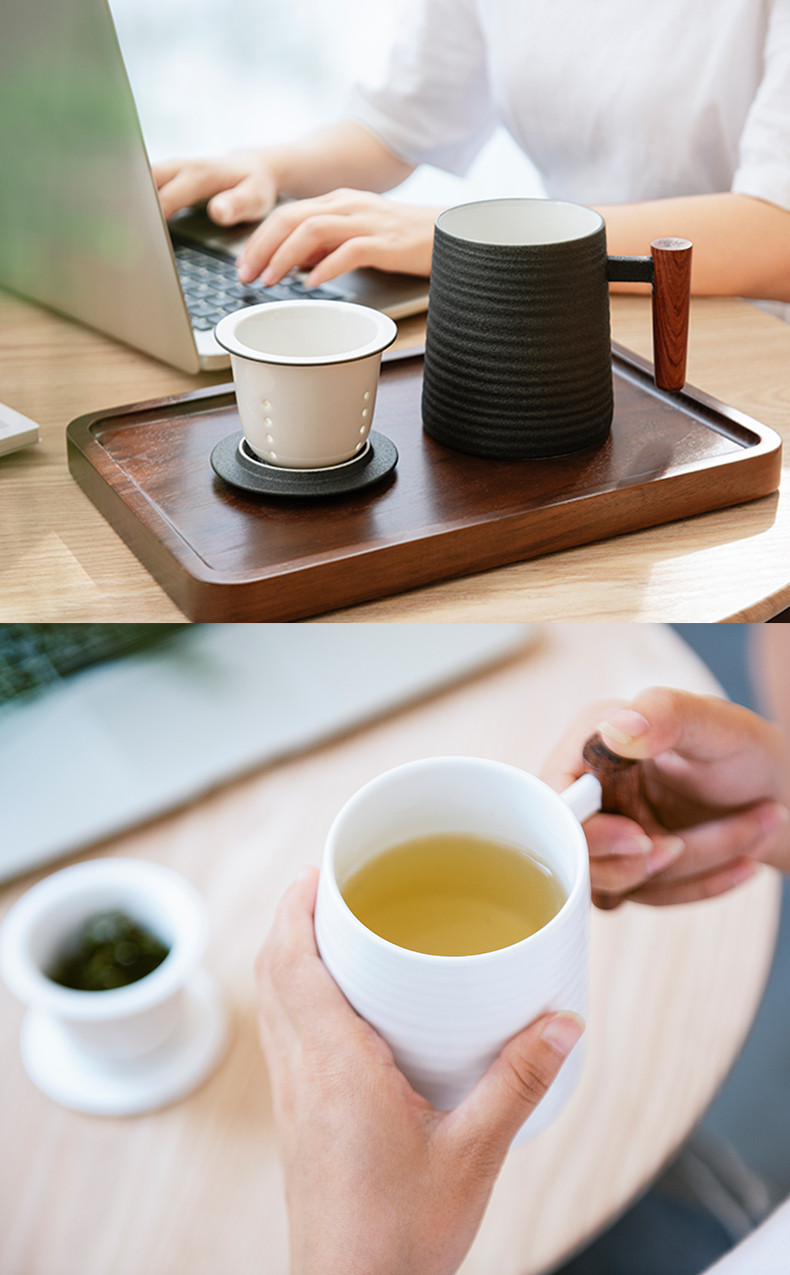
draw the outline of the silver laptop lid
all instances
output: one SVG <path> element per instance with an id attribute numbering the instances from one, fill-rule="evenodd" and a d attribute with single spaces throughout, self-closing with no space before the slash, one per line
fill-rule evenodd
<path id="1" fill-rule="evenodd" d="M 106 0 L 4 0 L 0 67 L 0 284 L 186 371 L 197 372 L 200 365 L 123 60 Z"/>
<path id="2" fill-rule="evenodd" d="M 188 626 L 102 625 L 0 625 L 0 765 L 5 795 L 0 843 L 0 881 L 77 850 L 192 799 L 233 777 L 318 744 L 520 652 L 538 635 L 534 626 L 517 624 L 414 624 L 394 625 L 209 624 Z"/>

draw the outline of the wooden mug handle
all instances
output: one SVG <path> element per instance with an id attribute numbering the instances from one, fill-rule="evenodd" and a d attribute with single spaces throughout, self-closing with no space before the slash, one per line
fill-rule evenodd
<path id="1" fill-rule="evenodd" d="M 653 292 L 652 305 L 655 381 L 659 388 L 674 392 L 681 390 L 685 384 L 690 302 L 690 288 L 692 245 L 689 240 L 677 238 L 665 238 L 654 241 L 651 245 L 653 268 Z"/>
<path id="2" fill-rule="evenodd" d="M 583 749 L 584 772 L 593 774 L 601 784 L 602 793 L 601 812 L 621 814 L 640 822 L 642 787 L 642 774 L 640 762 L 625 758 L 611 751 L 604 742 L 600 734 L 596 733 L 588 738 Z"/>

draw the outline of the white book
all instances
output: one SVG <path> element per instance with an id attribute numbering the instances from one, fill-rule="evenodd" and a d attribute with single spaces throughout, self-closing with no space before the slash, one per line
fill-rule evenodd
<path id="1" fill-rule="evenodd" d="M 39 430 L 37 424 L 25 416 L 4 404 L 0 403 L 0 455 L 6 454 L 25 446 L 39 442 Z"/>

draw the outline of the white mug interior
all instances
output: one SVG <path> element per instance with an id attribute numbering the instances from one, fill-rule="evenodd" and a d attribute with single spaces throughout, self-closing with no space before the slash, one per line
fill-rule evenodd
<path id="1" fill-rule="evenodd" d="M 603 217 L 593 209 L 567 201 L 527 198 L 507 198 L 503 199 L 477 201 L 445 210 L 437 218 L 437 227 L 456 238 L 483 245 L 502 246 L 534 246 L 569 242 L 587 237 L 599 231 L 604 224 Z"/>
<path id="2" fill-rule="evenodd" d="M 585 882 L 586 842 L 578 837 L 578 821 L 566 803 L 537 778 L 503 763 L 471 758 L 433 758 L 399 767 L 373 780 L 348 802 L 331 827 L 326 846 L 327 865 L 340 889 L 351 873 L 382 850 L 413 837 L 446 831 L 462 831 L 522 846 L 543 861 L 558 877 L 567 900 Z"/>
<path id="3" fill-rule="evenodd" d="M 381 352 L 394 338 L 397 331 L 392 319 L 369 307 L 340 302 L 307 299 L 299 301 L 268 303 L 238 311 L 224 318 L 216 328 L 217 339 L 229 352 L 251 360 L 302 366 L 309 366 L 331 362 L 343 362 Z"/>

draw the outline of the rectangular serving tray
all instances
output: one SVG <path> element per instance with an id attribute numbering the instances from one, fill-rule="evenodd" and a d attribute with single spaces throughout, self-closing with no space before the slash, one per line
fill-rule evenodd
<path id="1" fill-rule="evenodd" d="M 109 409 L 75 419 L 67 429 L 69 468 L 84 491 L 187 617 L 201 621 L 296 620 L 453 577 L 457 577 L 762 497 L 778 489 L 781 473 L 781 439 L 772 429 L 690 387 L 674 395 L 656 389 L 648 362 L 614 344 L 615 411 L 611 435 L 602 448 L 556 459 L 508 462 L 478 459 L 447 449 L 423 433 L 421 422 L 422 353 L 398 352 L 383 365 L 373 427 L 394 442 L 400 455 L 395 471 L 376 485 L 350 496 L 313 499 L 249 496 L 216 477 L 208 461 L 215 444 L 240 428 L 232 384 L 213 387 L 177 397 Z"/>

